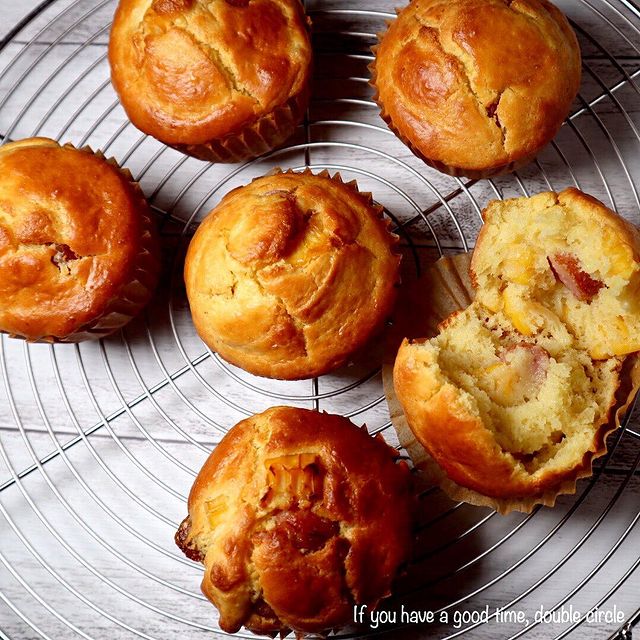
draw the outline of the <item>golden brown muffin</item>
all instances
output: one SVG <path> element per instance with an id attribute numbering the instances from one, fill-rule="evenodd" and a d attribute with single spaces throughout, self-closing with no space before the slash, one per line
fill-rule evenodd
<path id="1" fill-rule="evenodd" d="M 111 32 L 109 48 L 112 82 L 132 123 L 142 131 L 186 153 L 205 160 L 235 162 L 265 153 L 290 137 L 303 115 L 308 101 L 312 54 L 309 33 L 309 24 L 299 0 L 120 0 Z"/>
<path id="2" fill-rule="evenodd" d="M 176 542 L 188 557 L 205 563 L 202 591 L 220 611 L 220 627 L 231 634 L 244 626 L 253 632 L 274 635 L 278 632 L 319 633 L 353 622 L 353 605 L 366 604 L 370 609 L 389 594 L 399 568 L 409 560 L 412 536 L 410 473 L 404 461 L 396 464 L 397 452 L 379 437 L 375 438 L 340 416 L 287 407 L 275 407 L 241 422 L 231 429 L 203 466 L 189 495 L 188 515 L 176 534 Z"/>
<path id="3" fill-rule="evenodd" d="M 116 163 L 86 149 L 78 150 L 69 144 L 64 146 L 45 138 L 32 138 L 4 145 L 0 149 L 0 331 L 32 341 L 53 341 L 72 342 L 102 337 L 124 326 L 148 302 L 157 283 L 159 268 L 159 245 L 150 210 L 142 193 L 127 171 L 119 169 Z"/>
<path id="4" fill-rule="evenodd" d="M 604 444 L 606 434 L 612 430 L 610 423 L 620 381 L 621 359 L 593 361 L 585 351 L 563 345 L 548 335 L 523 336 L 500 314 L 494 315 L 475 301 L 470 307 L 445 321 L 438 336 L 426 341 L 404 341 L 398 353 L 394 368 L 394 387 L 410 427 L 416 437 L 451 480 L 459 485 L 493 498 L 530 500 L 529 508 L 537 501 L 555 498 L 563 482 L 573 480 L 590 470 L 592 460 L 606 451 Z"/>
<path id="5" fill-rule="evenodd" d="M 202 339 L 225 359 L 253 374 L 282 379 L 299 379 L 320 375 L 338 367 L 379 329 L 391 311 L 398 281 L 400 256 L 396 248 L 397 240 L 382 217 L 382 209 L 372 204 L 371 195 L 358 193 L 355 183 L 344 184 L 337 175 L 331 179 L 327 171 L 317 175 L 307 171 L 303 173 L 289 172 L 263 177 L 230 192 L 200 225 L 189 246 L 185 266 L 185 282 L 194 323 Z"/>
<path id="6" fill-rule="evenodd" d="M 565 16 L 548 0 L 413 0 L 390 25 L 377 48 L 372 70 L 377 102 L 388 125 L 412 151 L 430 165 L 449 174 L 481 178 L 512 170 L 531 160 L 557 133 L 579 89 L 581 76 L 581 57 L 577 39 Z"/>
<path id="7" fill-rule="evenodd" d="M 533 197 L 491 202 L 484 213 L 485 224 L 479 235 L 471 266 L 471 274 L 477 285 L 477 299 L 490 310 L 503 312 L 523 335 L 532 336 L 546 329 L 553 331 L 556 338 L 585 350 L 595 359 L 626 355 L 640 350 L 640 234 L 636 228 L 594 198 L 574 188 L 569 188 L 560 193 L 546 192 Z"/>
<path id="8" fill-rule="evenodd" d="M 394 387 L 408 423 L 415 436 L 452 481 L 485 496 L 508 500 L 522 500 L 521 508 L 531 508 L 535 502 L 552 503 L 558 492 L 572 490 L 569 482 L 590 473 L 592 459 L 606 452 L 605 438 L 616 426 L 613 409 L 622 407 L 635 387 L 629 376 L 640 347 L 640 235 L 634 227 L 593 198 L 572 187 L 558 194 L 549 191 L 533 197 L 491 202 L 483 213 L 485 221 L 471 260 L 470 274 L 476 297 L 466 310 L 455 313 L 442 323 L 438 335 L 428 340 L 404 341 L 398 353 L 394 368 Z"/>

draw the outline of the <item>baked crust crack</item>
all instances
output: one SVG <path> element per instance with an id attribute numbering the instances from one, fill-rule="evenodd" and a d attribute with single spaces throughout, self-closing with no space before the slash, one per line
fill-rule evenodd
<path id="1" fill-rule="evenodd" d="M 265 289 L 259 278 L 260 268 L 248 268 L 245 275 L 251 278 L 258 288 L 260 292 L 265 298 L 273 300 L 285 313 L 296 329 L 297 333 L 302 339 L 302 345 L 304 357 L 308 356 L 308 348 L 306 335 L 304 330 L 307 325 L 305 324 L 291 312 L 283 298 Z M 227 295 L 229 297 L 235 296 L 235 289 L 239 280 L 236 271 L 231 269 L 229 272 L 232 277 L 233 281 L 232 285 L 229 290 L 229 294 L 225 293 L 209 293 L 208 297 L 214 297 Z M 226 241 L 225 242 L 225 249 L 228 255 L 232 255 Z"/>
<path id="2" fill-rule="evenodd" d="M 191 30 L 187 29 L 182 29 L 203 51 L 207 53 L 212 60 L 227 79 L 234 91 L 249 98 L 259 106 L 261 102 L 249 91 L 238 82 L 237 76 L 231 68 L 224 61 L 220 53 L 219 49 L 210 44 L 200 40 Z"/>
<path id="3" fill-rule="evenodd" d="M 507 131 L 505 126 L 501 123 L 498 112 L 500 102 L 505 92 L 511 89 L 502 89 L 498 94 L 495 100 L 490 103 L 486 108 L 488 117 L 492 118 L 500 130 L 502 138 L 502 146 L 506 151 L 506 135 Z"/>
<path id="4" fill-rule="evenodd" d="M 21 249 L 27 250 L 30 248 L 41 248 L 41 247 L 54 249 L 55 253 L 51 257 L 51 263 L 64 275 L 71 275 L 71 271 L 69 263 L 88 258 L 93 258 L 98 257 L 102 254 L 77 254 L 68 244 L 52 241 L 50 242 L 19 242 L 16 247 L 16 254 Z"/>
<path id="5" fill-rule="evenodd" d="M 260 281 L 259 276 L 259 271 L 256 270 L 252 272 L 253 278 L 263 295 L 275 299 L 295 327 L 298 334 L 302 339 L 303 357 L 309 357 L 307 337 L 305 330 L 308 326 L 292 313 L 285 301 L 282 297 L 266 290 Z"/>
<path id="6" fill-rule="evenodd" d="M 505 142 L 506 134 L 506 130 L 497 119 L 494 115 L 497 110 L 499 102 L 504 92 L 507 88 L 503 89 L 491 103 L 487 104 L 483 101 L 472 79 L 472 74 L 468 64 L 464 57 L 450 47 L 446 47 L 441 36 L 440 25 L 436 23 L 430 24 L 424 23 L 417 15 L 413 15 L 415 20 L 421 28 L 427 29 L 433 33 L 442 52 L 456 60 L 460 66 L 461 74 L 470 93 L 476 101 L 478 112 L 486 118 L 494 120 L 500 131 L 501 137 L 501 146 L 506 152 Z M 495 107 L 490 114 L 490 109 L 495 103 Z"/>
<path id="7" fill-rule="evenodd" d="M 144 20 L 142 24 L 142 30 L 143 42 L 145 43 L 144 52 L 146 56 L 146 40 L 149 35 L 163 35 L 174 29 L 182 32 L 188 36 L 212 61 L 225 77 L 234 91 L 249 98 L 258 105 L 261 105 L 260 101 L 247 89 L 240 84 L 234 71 L 223 59 L 218 48 L 207 42 L 200 40 L 192 29 L 189 19 L 192 15 L 194 11 L 193 6 L 180 16 L 169 20 L 164 28 L 160 29 L 155 28 L 150 32 Z M 209 4 L 206 4 L 207 12 L 211 14 L 216 22 L 218 21 L 214 14 L 210 10 Z"/>

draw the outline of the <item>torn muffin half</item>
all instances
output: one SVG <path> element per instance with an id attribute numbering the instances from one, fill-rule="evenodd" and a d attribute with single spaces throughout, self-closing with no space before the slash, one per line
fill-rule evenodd
<path id="1" fill-rule="evenodd" d="M 394 369 L 395 390 L 410 426 L 416 437 L 447 475 L 457 484 L 494 498 L 542 497 L 589 465 L 591 457 L 602 449 L 604 436 L 601 427 L 608 424 L 620 380 L 621 358 L 593 361 L 585 351 L 564 344 L 551 336 L 523 336 L 502 313 L 493 314 L 479 304 L 474 304 L 448 319 L 437 337 L 428 340 L 403 343 L 398 353 Z"/>
<path id="2" fill-rule="evenodd" d="M 559 337 L 566 331 L 565 340 L 586 351 L 595 359 L 626 355 L 640 350 L 640 234 L 637 228 L 594 198 L 572 187 L 560 193 L 546 192 L 533 197 L 491 202 L 484 213 L 485 223 L 478 238 L 471 265 L 471 275 L 476 285 L 476 299 L 493 312 L 503 311 L 523 335 L 534 336 L 550 329 Z"/>

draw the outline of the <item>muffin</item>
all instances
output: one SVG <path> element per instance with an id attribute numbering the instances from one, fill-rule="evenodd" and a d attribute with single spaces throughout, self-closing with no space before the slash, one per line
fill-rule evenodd
<path id="1" fill-rule="evenodd" d="M 120 0 L 111 31 L 109 49 L 112 83 L 131 122 L 142 131 L 183 152 L 204 160 L 235 162 L 260 155 L 281 144 L 291 136 L 303 116 L 308 102 L 312 59 L 308 20 L 299 0 L 134 0 Z"/>
<path id="2" fill-rule="evenodd" d="M 197 229 L 188 249 L 184 271 L 187 293 L 195 326 L 204 342 L 226 360 L 256 375 L 282 379 L 301 379 L 320 375 L 339 367 L 380 328 L 391 311 L 399 278 L 400 255 L 397 249 L 397 236 L 391 234 L 380 207 L 373 205 L 370 194 L 359 193 L 355 183 L 344 184 L 338 174 L 331 178 L 326 171 L 316 175 L 306 171 L 302 173 L 288 172 L 262 177 L 227 194 Z"/>
<path id="3" fill-rule="evenodd" d="M 576 36 L 564 15 L 547 0 L 414 0 L 403 9 L 381 37 L 371 69 L 376 100 L 389 127 L 416 155 L 432 166 L 450 175 L 483 178 L 510 171 L 530 161 L 557 133 L 579 89 L 581 76 L 581 56 Z"/>
<path id="4" fill-rule="evenodd" d="M 593 460 L 606 452 L 606 436 L 618 426 L 620 417 L 638 387 L 637 351 L 640 334 L 638 232 L 604 205 L 574 188 L 559 193 L 542 193 L 537 196 L 490 203 L 484 213 L 485 220 L 469 268 L 476 296 L 466 309 L 455 312 L 441 323 L 436 337 L 403 341 L 392 369 L 395 394 L 402 407 L 408 426 L 444 475 L 442 487 L 455 497 L 507 511 L 516 508 L 528 512 L 536 503 L 553 504 L 558 494 L 575 491 L 575 480 L 590 474 Z M 431 292 L 429 297 L 443 309 L 439 297 L 449 298 L 449 291 Z"/>
<path id="5" fill-rule="evenodd" d="M 408 561 L 412 539 L 410 474 L 404 462 L 396 463 L 398 453 L 379 437 L 373 438 L 343 417 L 290 407 L 276 407 L 247 419 L 232 428 L 204 464 L 189 495 L 188 515 L 176 534 L 176 542 L 189 558 L 205 563 L 202 590 L 220 612 L 219 625 L 224 631 L 234 633 L 244 626 L 252 632 L 273 635 L 279 632 L 321 633 L 353 622 L 353 605 L 366 604 L 371 610 L 388 594 L 400 567 Z"/>
<path id="6" fill-rule="evenodd" d="M 553 331 L 557 338 L 587 351 L 594 360 L 640 352 L 640 234 L 636 228 L 594 198 L 574 188 L 569 188 L 559 194 L 547 192 L 533 197 L 491 202 L 484 213 L 485 222 L 478 239 L 471 266 L 471 274 L 477 285 L 477 299 L 490 310 L 504 313 L 523 335 L 531 336 L 540 332 L 544 326 Z"/>
<path id="7" fill-rule="evenodd" d="M 528 501 L 528 505 L 554 499 L 564 483 L 590 471 L 592 459 L 603 453 L 606 434 L 611 430 L 610 422 L 620 381 L 621 359 L 593 361 L 585 351 L 565 346 L 545 335 L 524 336 L 500 314 L 494 315 L 475 303 L 446 320 L 438 336 L 429 340 L 404 341 L 398 353 L 394 368 L 395 391 L 413 433 L 451 481 L 491 498 Z"/>
<path id="8" fill-rule="evenodd" d="M 72 342 L 103 337 L 125 325 L 148 302 L 157 283 L 159 268 L 159 245 L 150 210 L 141 191 L 128 172 L 119 168 L 115 162 L 85 148 L 81 150 L 44 138 L 32 138 L 4 145 L 0 149 L 0 331 L 32 341 Z"/>

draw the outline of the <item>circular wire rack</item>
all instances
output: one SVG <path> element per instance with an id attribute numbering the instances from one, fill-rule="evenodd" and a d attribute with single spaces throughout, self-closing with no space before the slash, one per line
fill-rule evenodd
<path id="1" fill-rule="evenodd" d="M 574 107 L 557 137 L 535 162 L 516 174 L 485 181 L 453 179 L 425 167 L 386 129 L 371 98 L 367 69 L 376 35 L 394 15 L 392 2 L 352 2 L 349 9 L 336 0 L 308 0 L 307 9 L 313 21 L 316 62 L 313 99 L 304 123 L 285 147 L 242 165 L 210 164 L 186 157 L 137 131 L 127 119 L 110 84 L 106 47 L 115 0 L 47 0 L 35 8 L 0 44 L 0 131 L 3 141 L 41 135 L 100 150 L 130 169 L 148 196 L 160 224 L 165 260 L 161 289 L 145 313 L 113 337 L 80 345 L 33 345 L 3 336 L 0 343 L 0 638 L 193 638 L 222 636 L 215 611 L 198 590 L 202 568 L 181 555 L 172 537 L 185 512 L 188 489 L 209 452 L 236 421 L 278 403 L 341 413 L 397 445 L 382 392 L 379 344 L 335 374 L 309 381 L 287 382 L 258 379 L 224 362 L 199 340 L 190 319 L 181 276 L 184 251 L 197 224 L 228 190 L 276 167 L 336 171 L 374 194 L 401 236 L 407 280 L 440 255 L 471 250 L 481 223 L 481 210 L 489 200 L 575 185 L 595 195 L 637 224 L 640 220 L 640 85 L 640 8 L 628 0 L 577 0 L 559 3 L 572 20 L 583 50 L 583 85 Z M 502 517 L 489 510 L 451 502 L 433 488 L 423 492 L 415 556 L 395 595 L 381 609 L 434 611 L 436 623 L 410 627 L 398 616 L 368 633 L 440 638 L 629 637 L 640 615 L 639 491 L 640 436 L 632 418 L 610 441 L 609 452 L 574 496 L 563 496 L 555 508 Z M 507 618 L 497 610 L 522 612 L 523 619 Z M 605 616 L 616 611 L 624 611 L 624 621 Z M 548 616 L 542 622 L 534 615 L 542 607 Z"/>

